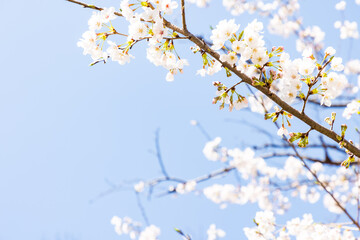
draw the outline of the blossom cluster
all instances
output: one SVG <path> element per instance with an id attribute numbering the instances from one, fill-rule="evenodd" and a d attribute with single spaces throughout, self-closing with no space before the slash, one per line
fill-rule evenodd
<path id="1" fill-rule="evenodd" d="M 228 54 L 221 54 L 220 59 L 222 63 L 226 62 L 253 79 L 253 85 L 259 85 L 268 87 L 278 95 L 285 103 L 292 104 L 298 98 L 306 102 L 311 95 L 321 97 L 321 103 L 327 106 L 331 106 L 333 100 L 342 94 L 343 90 L 349 85 L 346 75 L 337 72 L 342 72 L 345 68 L 340 57 L 335 57 L 336 50 L 329 46 L 325 51 L 325 55 L 319 62 L 315 57 L 312 48 L 307 48 L 302 51 L 302 58 L 291 60 L 289 54 L 285 52 L 282 47 L 273 47 L 271 52 L 267 51 L 262 34 L 263 24 L 254 19 L 239 35 L 237 32 L 240 26 L 235 24 L 234 20 L 222 20 L 212 31 L 211 39 L 213 42 L 212 49 L 216 50 L 223 49 L 227 49 L 226 44 L 228 40 L 231 44 L 231 49 L 228 49 Z M 240 109 L 248 106 L 248 102 L 246 98 L 237 92 L 235 88 L 228 88 L 220 82 L 213 82 L 218 90 L 213 102 L 221 102 L 220 109 L 224 108 L 224 104 L 229 104 L 229 109 L 235 108 Z M 212 66 L 205 70 L 206 64 L 211 60 L 207 60 L 204 64 L 203 69 L 199 71 L 202 76 L 209 72 L 213 75 Z M 305 85 L 309 86 L 307 90 L 302 90 Z M 266 109 L 257 112 L 269 111 L 268 107 Z M 309 30 L 309 33 L 314 33 L 314 30 Z M 202 53 L 203 57 L 206 57 L 206 53 Z M 263 102 L 261 107 L 264 108 Z"/>
<path id="2" fill-rule="evenodd" d="M 287 37 L 291 34 L 297 34 L 296 49 L 303 53 L 313 49 L 315 56 L 321 56 L 321 51 L 325 51 L 323 42 L 325 34 L 319 26 L 315 26 L 303 27 L 300 19 L 295 17 L 295 13 L 301 8 L 297 0 L 287 1 L 285 4 L 280 1 L 272 1 L 270 2 L 258 1 L 223 0 L 223 4 L 233 15 L 237 15 L 247 12 L 251 14 L 257 11 L 261 15 L 269 17 L 269 23 L 268 28 L 271 33 L 280 35 Z M 318 94 L 322 96 L 321 103 L 331 107 L 332 100 L 341 95 L 344 89 L 349 86 L 347 78 L 344 74 L 339 74 L 331 71 L 331 73 L 322 75 L 321 88 L 316 88 L 309 94 Z M 223 55 L 221 60 L 226 61 L 231 64 L 237 64 L 238 69 L 250 77 L 259 76 L 259 69 L 254 68 L 254 66 L 248 62 L 241 61 L 237 62 L 239 56 L 244 59 L 247 55 L 236 50 L 244 49 L 239 46 L 236 40 L 234 45 L 227 55 Z M 288 82 L 289 78 L 279 78 L 279 88 L 283 91 L 278 92 L 282 99 L 289 103 L 294 102 L 295 98 L 303 96 L 301 91 L 303 83 L 299 81 L 298 73 L 291 76 L 296 80 Z M 229 21 L 223 20 L 218 24 L 211 37 L 213 41 L 213 49 L 218 49 L 225 46 L 225 40 L 230 40 L 232 44 L 235 40 L 228 38 L 229 34 L 234 34 L 238 27 L 233 20 Z M 335 22 L 334 27 L 340 29 L 340 39 L 353 38 L 357 39 L 359 36 L 357 23 L 344 20 Z M 347 118 L 356 112 L 356 105 L 357 101 L 355 99 L 343 113 Z M 312 62 L 307 59 L 305 64 L 305 68 L 319 68 L 319 65 L 325 62 L 317 62 L 314 58 Z M 341 58 L 334 58 L 332 65 L 338 62 L 338 67 L 332 68 L 332 70 L 341 72 L 342 62 Z M 334 8 L 342 12 L 346 7 L 346 1 L 339 1 Z M 212 65 L 206 72 L 205 67 L 197 72 L 203 76 L 208 73 L 212 74 L 218 71 L 212 71 Z M 235 106 L 230 100 L 231 96 L 225 94 L 223 101 L 230 106 L 230 110 Z M 285 77 L 293 72 L 283 68 Z M 299 68 L 299 62 L 296 58 L 293 65 Z M 351 60 L 348 65 L 354 64 L 357 60 Z M 247 106 L 243 103 L 237 110 Z M 267 56 L 263 55 L 260 59 L 266 60 Z M 352 92 L 356 92 L 358 88 L 354 87 Z M 218 92 L 218 97 L 225 92 Z M 252 58 L 252 64 L 256 64 Z M 347 68 L 344 73 L 348 74 Z M 222 104 L 219 108 L 223 108 Z M 302 77 L 309 75 L 303 75 Z"/>
<path id="3" fill-rule="evenodd" d="M 302 18 L 296 15 L 300 9 L 300 5 L 298 0 L 292 0 L 284 2 L 276 0 L 270 1 L 266 1 L 258 0 L 254 1 L 232 0 L 223 0 L 222 2 L 224 6 L 232 15 L 236 16 L 245 13 L 253 14 L 256 12 L 260 15 L 268 18 L 268 28 L 270 33 L 283 36 L 284 37 L 288 37 L 293 34 L 297 35 L 296 47 L 297 51 L 301 52 L 308 48 L 312 48 L 318 52 L 322 51 L 324 46 L 323 42 L 325 34 L 320 27 L 315 25 L 307 27 L 302 26 Z M 359 36 L 357 23 L 353 21 L 344 20 L 346 21 L 336 21 L 333 27 L 340 29 L 340 39 L 354 38 L 357 39 Z M 335 4 L 335 9 L 339 11 L 344 11 L 346 7 L 346 1 L 341 1 Z M 208 5 L 209 1 L 199 0 L 191 0 L 190 3 L 195 3 L 200 7 L 204 7 Z M 356 4 L 360 5 L 358 0 L 355 0 Z"/>
<path id="4" fill-rule="evenodd" d="M 347 104 L 346 108 L 345 108 L 343 113 L 343 117 L 347 119 L 350 119 L 352 115 L 356 113 L 359 114 L 360 114 L 360 101 L 358 100 L 352 100 L 351 102 Z"/>
<path id="5" fill-rule="evenodd" d="M 219 240 L 217 239 L 225 237 L 226 233 L 221 229 L 215 227 L 217 226 L 215 224 L 211 224 L 208 229 L 207 232 L 208 237 L 207 240 Z"/>
<path id="6" fill-rule="evenodd" d="M 338 224 L 333 224 L 333 225 L 318 223 L 313 220 L 313 216 L 310 214 L 304 214 L 302 218 L 295 218 L 287 221 L 286 225 L 276 231 L 277 222 L 276 224 L 276 219 L 273 213 L 269 211 L 262 212 L 257 212 L 254 220 L 257 226 L 252 228 L 247 227 L 243 229 L 246 236 L 248 240 L 287 240 L 294 239 L 291 237 L 296 237 L 297 240 L 307 240 L 330 239 L 356 240 L 352 231 L 346 228 L 346 225 Z"/>
<path id="7" fill-rule="evenodd" d="M 111 20 L 117 19 L 115 13 L 114 15 L 115 9 L 113 8 L 106 8 L 100 12 L 94 12 L 90 19 L 88 20 L 89 30 L 83 33 L 82 37 L 77 44 L 79 47 L 83 48 L 83 55 L 88 55 L 89 54 L 94 61 L 100 59 L 106 60 L 108 56 L 108 53 L 103 51 L 98 41 L 103 41 L 105 40 L 112 29 L 110 26 L 109 32 L 97 33 L 96 34 L 95 30 L 99 30 L 105 25 L 110 23 L 111 25 Z M 122 62 L 127 62 L 130 56 L 123 57 L 125 58 L 120 58 Z M 110 52 L 113 52 L 113 50 L 109 49 Z"/>
<path id="8" fill-rule="evenodd" d="M 132 239 L 136 239 L 140 233 L 141 231 L 141 224 L 132 220 L 131 218 L 127 217 L 121 218 L 117 216 L 114 216 L 111 220 L 111 224 L 114 225 L 115 232 L 119 235 L 124 235 L 122 234 L 128 235 Z"/>
<path id="9" fill-rule="evenodd" d="M 347 20 L 343 21 L 345 22 L 337 21 L 333 24 L 335 28 L 340 30 L 340 37 L 341 39 L 345 39 L 350 38 L 357 39 L 359 38 L 359 34 L 357 22 L 353 21 L 351 22 Z"/>
<path id="10" fill-rule="evenodd" d="M 227 163 L 231 167 L 237 169 L 240 176 L 247 184 L 243 183 L 240 187 L 232 184 L 214 184 L 203 189 L 203 194 L 209 199 L 223 208 L 228 204 L 240 204 L 253 203 L 257 202 L 260 209 L 265 210 L 274 211 L 278 214 L 282 214 L 290 208 L 289 196 L 282 193 L 281 188 L 289 189 L 292 197 L 298 196 L 301 200 L 311 203 L 316 203 L 320 198 L 321 187 L 312 185 L 315 179 L 312 174 L 305 170 L 301 161 L 291 156 L 289 156 L 282 167 L 277 167 L 269 165 L 263 158 L 255 156 L 255 152 L 251 149 L 247 148 L 243 151 L 237 148 L 231 149 L 219 148 L 220 138 L 214 140 L 207 143 L 203 151 L 205 156 L 211 161 L 215 160 Z M 353 170 L 344 168 L 338 168 L 335 173 L 324 172 L 324 168 L 322 163 L 316 162 L 310 165 L 311 171 L 317 175 L 319 180 L 324 184 L 329 191 L 332 191 L 344 208 L 349 204 L 353 206 L 357 204 L 357 198 L 360 185 Z M 323 206 L 333 213 L 341 213 L 341 209 L 333 199 L 328 195 L 323 195 Z M 213 154 L 217 151 L 217 155 Z M 287 185 L 290 181 L 291 185 Z"/>
<path id="11" fill-rule="evenodd" d="M 291 60 L 289 55 L 281 47 L 273 48 L 270 52 L 266 49 L 262 34 L 263 24 L 255 19 L 241 33 L 237 34 L 240 27 L 233 19 L 220 21 L 212 32 L 211 38 L 213 50 L 227 49 L 228 54 L 221 54 L 220 63 L 198 48 L 193 48 L 193 52 L 201 51 L 203 59 L 203 68 L 198 71 L 201 76 L 212 75 L 222 69 L 222 63 L 226 62 L 256 81 L 253 84 L 267 85 L 287 103 L 292 104 L 297 97 L 307 101 L 306 95 L 317 95 L 322 96 L 321 103 L 331 107 L 332 100 L 341 95 L 343 90 L 349 85 L 346 76 L 336 72 L 343 71 L 342 59 L 334 56 L 336 50 L 330 51 L 325 50 L 325 57 L 321 62 L 317 61 L 311 50 L 317 48 L 306 44 L 306 41 L 300 41 L 298 45 L 303 55 L 303 59 Z M 184 66 L 188 65 L 188 60 L 180 58 L 176 52 L 173 40 L 180 37 L 175 33 L 170 34 L 164 25 L 162 15 L 171 13 L 179 6 L 175 1 L 167 0 L 136 3 L 131 3 L 127 0 L 123 0 L 120 5 L 121 9 L 121 15 L 129 22 L 127 34 L 119 33 L 112 24 L 116 17 L 115 7 L 107 8 L 92 15 L 88 22 L 89 30 L 84 33 L 82 39 L 78 42 L 78 46 L 83 47 L 83 54 L 90 54 L 95 63 L 102 60 L 106 62 L 108 58 L 121 64 L 128 63 L 133 57 L 129 52 L 136 43 L 143 40 L 147 40 L 149 44 L 147 51 L 147 59 L 156 66 L 161 66 L 168 70 L 166 81 L 173 81 L 175 74 L 183 71 Z M 251 109 L 257 112 L 263 112 L 270 109 L 259 110 L 258 104 L 259 98 L 253 95 L 246 98 L 234 89 L 218 88 L 217 97 L 213 103 L 220 101 L 222 109 L 228 103 L 231 111 L 234 107 L 238 110 L 245 107 L 250 103 Z M 271 10 L 278 9 L 278 14 L 285 18 L 291 16 L 298 8 L 298 4 L 295 0 L 286 5 L 273 2 L 271 5 L 257 3 L 256 9 Z M 313 27 L 299 31 L 299 39 L 313 39 L 309 42 L 320 46 L 324 36 L 320 29 Z M 120 45 L 108 39 L 112 35 L 127 36 L 126 42 Z M 355 62 L 350 63 L 345 71 L 351 71 Z M 308 93 L 302 91 L 305 84 L 309 86 Z M 267 97 L 261 97 L 264 102 L 259 104 L 263 107 Z M 103 51 L 105 41 L 108 45 L 107 51 Z M 226 45 L 228 40 L 231 45 L 228 50 Z M 347 116 L 356 111 L 346 111 Z M 230 76 L 230 72 L 225 67 L 226 73 Z M 331 67 L 325 68 L 330 61 Z"/>
<path id="12" fill-rule="evenodd" d="M 329 239 L 355 239 L 351 231 L 342 229 L 340 224 L 334 226 L 314 222 L 310 214 L 305 214 L 303 219 L 295 218 L 287 222 L 285 226 L 280 227 L 275 222 L 275 214 L 284 214 L 290 207 L 290 197 L 298 197 L 302 200 L 312 204 L 316 203 L 322 198 L 324 207 L 332 213 L 339 214 L 343 211 L 330 195 L 321 193 L 321 187 L 315 183 L 319 180 L 344 208 L 357 205 L 360 186 L 360 182 L 352 168 L 339 168 L 332 172 L 326 171 L 322 163 L 316 162 L 309 164 L 310 171 L 305 170 L 301 161 L 291 156 L 287 158 L 283 166 L 273 166 L 267 163 L 264 158 L 255 156 L 255 152 L 249 148 L 242 150 L 237 148 L 229 149 L 220 146 L 221 138 L 207 142 L 203 150 L 205 157 L 212 162 L 219 161 L 226 165 L 226 172 L 236 169 L 241 179 L 241 185 L 231 184 L 213 184 L 204 188 L 202 192 L 206 198 L 224 208 L 229 204 L 236 204 L 257 203 L 262 212 L 258 212 L 254 219 L 256 227 L 244 229 L 246 237 L 251 240 L 262 239 L 291 240 L 293 235 L 298 239 L 321 239 L 325 237 L 337 237 Z M 143 231 L 137 230 L 136 234 L 131 232 L 133 228 L 129 219 L 120 220 L 115 216 L 112 221 L 118 234 L 131 234 L 142 239 L 156 239 L 159 234 L 155 227 L 147 228 Z M 176 187 L 170 186 L 169 192 L 182 194 L 194 191 L 200 180 L 193 179 L 183 183 L 179 183 Z M 212 224 L 207 231 L 208 240 L 218 239 L 225 236 L 225 232 Z M 148 184 L 141 182 L 135 185 L 135 190 L 139 192 Z M 149 238 L 140 238 L 146 234 Z M 317 175 L 316 181 L 313 174 Z"/>
<path id="13" fill-rule="evenodd" d="M 121 218 L 117 216 L 114 216 L 111 220 L 111 224 L 114 225 L 115 231 L 118 235 L 129 235 L 130 239 L 145 240 L 158 240 L 158 236 L 160 235 L 160 229 L 157 227 L 153 225 L 147 226 L 146 228 L 142 229 L 141 224 L 132 220 L 131 218 L 127 217 Z"/>
<path id="14" fill-rule="evenodd" d="M 111 21 L 116 19 L 120 13 L 115 12 L 115 7 L 107 8 L 99 12 L 94 12 L 88 22 L 89 30 L 84 33 L 77 45 L 83 48 L 83 55 L 89 54 L 95 63 L 102 61 L 106 62 L 108 58 L 122 65 L 130 62 L 131 58 L 135 58 L 129 52 L 134 45 L 140 41 L 147 40 L 149 45 L 147 52 L 147 57 L 154 65 L 163 67 L 169 71 L 166 77 L 166 81 L 174 81 L 174 75 L 181 71 L 188 63 L 185 59 L 181 59 L 176 53 L 173 42 L 178 36 L 177 34 L 170 34 L 164 25 L 162 15 L 170 15 L 178 6 L 177 1 L 165 0 L 158 0 L 130 3 L 129 0 L 123 0 L 120 4 L 121 14 L 128 23 L 128 29 L 127 33 L 121 33 L 115 28 Z M 119 45 L 114 41 L 108 40 L 110 36 L 126 36 L 126 41 Z M 109 45 L 105 51 L 105 41 Z"/>

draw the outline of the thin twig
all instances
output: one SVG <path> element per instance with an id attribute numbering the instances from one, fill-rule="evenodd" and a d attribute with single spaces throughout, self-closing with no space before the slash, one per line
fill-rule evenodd
<path id="1" fill-rule="evenodd" d="M 100 11 L 104 10 L 103 9 L 103 8 L 95 6 L 96 5 L 91 5 L 81 2 L 73 0 L 65 0 L 69 2 L 70 2 L 83 6 L 84 8 L 88 8 Z M 122 16 L 122 14 L 116 12 L 115 15 Z"/>
<path id="2" fill-rule="evenodd" d="M 196 126 L 197 126 L 200 131 L 208 141 L 211 141 L 212 139 L 208 133 L 205 129 L 200 123 L 201 122 L 197 122 Z"/>
<path id="3" fill-rule="evenodd" d="M 150 223 L 147 216 L 144 206 L 143 206 L 140 198 L 140 194 L 137 192 L 135 192 L 137 200 L 137 204 L 140 210 L 142 216 L 147 226 L 151 225 L 150 224 Z"/>
<path id="4" fill-rule="evenodd" d="M 165 165 L 164 165 L 162 157 L 160 148 L 159 135 L 160 129 L 158 128 L 155 133 L 155 142 L 156 150 L 156 154 L 161 170 L 163 174 L 166 178 L 169 178 L 169 176 L 165 168 Z"/>
<path id="5" fill-rule="evenodd" d="M 151 198 L 153 193 L 154 187 L 155 186 L 163 182 L 171 182 L 182 183 L 186 183 L 186 180 L 178 178 L 172 177 L 163 177 L 155 179 L 148 183 L 149 184 L 148 199 L 149 201 Z"/>
<path id="6" fill-rule="evenodd" d="M 264 128 L 258 125 L 247 121 L 243 119 L 238 119 L 240 120 L 234 119 L 225 119 L 226 122 L 230 122 L 239 123 L 243 125 L 249 126 L 250 127 L 262 134 L 263 134 L 268 137 L 271 142 L 274 138 L 272 134 Z"/>
<path id="7" fill-rule="evenodd" d="M 311 88 L 316 84 L 318 80 L 321 76 L 321 74 L 322 72 L 331 61 L 331 59 L 329 60 L 320 68 L 318 73 L 316 77 L 313 82 L 311 82 L 308 86 L 308 90 L 307 95 L 304 100 L 303 106 L 301 112 L 303 115 L 305 110 L 306 104 L 311 94 Z"/>
<path id="8" fill-rule="evenodd" d="M 221 176 L 230 172 L 237 168 L 233 166 L 229 166 L 215 171 L 211 173 L 198 177 L 181 183 L 185 183 L 189 181 L 195 181 L 196 183 L 200 183 L 211 179 L 215 177 Z M 176 188 L 172 189 L 170 189 L 164 193 L 159 194 L 158 197 L 167 196 L 165 195 L 176 193 Z"/>

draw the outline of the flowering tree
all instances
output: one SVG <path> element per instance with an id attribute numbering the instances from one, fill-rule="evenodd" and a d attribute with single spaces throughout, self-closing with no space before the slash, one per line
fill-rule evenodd
<path id="1" fill-rule="evenodd" d="M 159 184 L 167 184 L 168 190 L 163 193 L 169 195 L 197 192 L 223 208 L 230 204 L 240 204 L 257 203 L 260 210 L 254 217 L 255 226 L 243 228 L 247 239 L 356 239 L 360 230 L 359 213 L 360 206 L 359 189 L 360 185 L 358 160 L 360 156 L 359 144 L 349 138 L 360 134 L 354 126 L 348 127 L 347 120 L 360 113 L 360 100 L 356 99 L 360 77 L 360 59 L 350 59 L 344 60 L 336 55 L 335 48 L 323 44 L 325 34 L 318 26 L 304 26 L 298 14 L 300 3 L 296 0 L 276 0 L 265 3 L 261 1 L 223 0 L 224 7 L 234 16 L 245 12 L 256 13 L 268 22 L 267 27 L 270 33 L 285 37 L 296 36 L 296 48 L 301 58 L 291 58 L 287 50 L 280 46 L 269 48 L 263 35 L 265 25 L 255 18 L 242 28 L 234 19 L 220 21 L 211 31 L 211 35 L 208 39 L 190 31 L 187 24 L 185 0 L 146 0 L 142 1 L 122 0 L 119 8 L 104 8 L 73 0 L 68 1 L 95 10 L 87 23 L 89 28 L 78 42 L 84 54 L 92 56 L 92 65 L 111 60 L 123 65 L 132 60 L 132 48 L 140 43 L 148 45 L 146 55 L 149 61 L 166 69 L 166 81 L 174 81 L 175 75 L 184 71 L 189 62 L 181 57 L 175 46 L 179 40 L 189 42 L 189 48 L 195 55 L 194 61 L 200 59 L 203 67 L 196 72 L 203 77 L 221 72 L 234 81 L 229 85 L 218 81 L 213 83 L 217 93 L 212 102 L 230 110 L 249 109 L 262 115 L 265 119 L 274 123 L 278 130 L 273 134 L 277 141 L 241 149 L 231 149 L 221 146 L 221 138 L 210 139 L 202 151 L 208 160 L 221 162 L 222 167 L 216 171 L 191 179 L 176 178 L 168 174 L 161 156 L 158 140 L 156 140 L 157 156 L 164 176 L 135 184 L 134 189 L 138 194 L 144 193 L 144 189 L 148 189 L 150 194 Z M 345 223 L 333 222 L 316 223 L 310 213 L 282 223 L 276 222 L 276 216 L 283 214 L 291 207 L 291 199 L 297 197 L 311 204 L 321 200 L 328 211 L 348 219 Z M 158 239 L 161 229 L 147 222 L 147 228 L 127 217 L 123 218 L 115 217 L 111 220 L 117 234 L 128 234 L 131 239 Z M 356 21 L 352 22 L 344 18 L 334 23 L 334 28 L 340 30 L 340 39 L 359 39 Z M 234 183 L 215 184 L 202 188 L 200 183 L 228 174 L 235 171 L 240 180 Z M 207 233 L 209 240 L 225 237 L 226 233 L 214 224 L 209 226 Z M 318 112 L 326 108 L 332 109 L 324 120 L 318 121 L 310 115 L 314 110 Z M 181 26 L 177 26 L 167 19 L 176 11 L 181 12 Z M 206 7 L 212 3 L 208 0 L 188 0 L 187 4 L 195 4 L 199 7 Z M 120 32 L 117 26 L 120 17 L 128 25 L 128 31 Z M 286 159 L 279 167 L 266 161 L 273 158 Z M 345 10 L 347 3 L 341 0 L 334 7 L 341 12 Z M 175 229 L 185 239 L 191 239 L 191 234 Z M 306 131 L 300 131 L 297 125 L 306 126 Z M 121 37 L 121 42 L 115 42 L 114 36 Z M 203 130 L 197 121 L 191 123 Z M 360 5 L 360 1 L 356 0 L 354 4 Z"/>

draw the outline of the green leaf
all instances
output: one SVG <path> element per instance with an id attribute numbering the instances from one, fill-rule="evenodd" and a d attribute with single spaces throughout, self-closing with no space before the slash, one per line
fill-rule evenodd
<path id="1" fill-rule="evenodd" d="M 244 29 L 239 35 L 238 40 L 240 41 L 242 38 L 244 33 Z"/>
<path id="2" fill-rule="evenodd" d="M 291 143 L 297 140 L 301 137 L 302 134 L 300 133 L 292 133 L 290 136 L 289 142 L 291 142 Z"/>
<path id="3" fill-rule="evenodd" d="M 305 97 L 304 93 L 300 92 L 298 96 L 299 98 L 304 99 L 305 99 Z"/>
<path id="4" fill-rule="evenodd" d="M 230 69 L 225 68 L 226 72 L 226 76 L 229 77 L 232 75 L 230 71 L 228 70 Z"/>
<path id="5" fill-rule="evenodd" d="M 347 125 L 346 124 L 342 124 L 341 127 L 341 137 L 344 138 L 346 130 L 347 130 Z"/>
<path id="6" fill-rule="evenodd" d="M 276 113 L 266 113 L 265 116 L 265 120 L 267 120 L 275 116 Z"/>
<path id="7" fill-rule="evenodd" d="M 350 164 L 354 162 L 355 162 L 355 160 L 354 156 L 349 156 L 346 160 L 341 163 L 341 167 L 342 166 L 346 168 L 349 168 Z"/>
<path id="8" fill-rule="evenodd" d="M 303 148 L 307 146 L 309 142 L 308 141 L 308 136 L 303 136 L 305 137 L 302 137 L 298 143 L 298 146 Z"/>

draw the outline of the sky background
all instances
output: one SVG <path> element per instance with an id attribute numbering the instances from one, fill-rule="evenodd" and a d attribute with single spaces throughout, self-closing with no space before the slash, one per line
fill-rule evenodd
<path id="1" fill-rule="evenodd" d="M 184 178 L 192 178 L 220 168 L 222 164 L 208 162 L 202 154 L 202 149 L 207 140 L 196 127 L 190 125 L 190 120 L 197 119 L 212 137 L 222 136 L 224 146 L 239 147 L 268 140 L 253 128 L 249 128 L 246 123 L 259 124 L 275 132 L 274 126 L 263 121 L 261 115 L 255 115 L 245 110 L 230 113 L 226 110 L 219 111 L 211 102 L 216 90 L 210 83 L 216 80 L 232 82 L 221 73 L 204 79 L 194 74 L 201 68 L 201 58 L 187 50 L 190 45 L 180 41 L 177 46 L 184 50 L 182 56 L 190 60 L 191 66 L 185 68 L 185 74 L 176 75 L 173 83 L 165 82 L 166 70 L 152 65 L 145 57 L 146 44 L 134 47 L 133 52 L 135 59 L 125 66 L 112 62 L 89 67 L 90 57 L 82 55 L 82 50 L 75 45 L 85 30 L 92 11 L 64 1 L 37 0 L 29 1 L 8 1 L 0 0 L 2 29 L 0 66 L 1 71 L 0 90 L 0 240 L 65 240 L 128 239 L 115 233 L 109 220 L 115 215 L 121 217 L 128 216 L 139 222 L 144 222 L 131 187 L 132 183 L 161 176 L 161 172 L 155 156 L 150 152 L 155 150 L 154 138 L 156 129 L 160 128 L 160 142 L 163 158 L 168 171 L 172 175 Z M 224 210 L 203 197 L 191 194 L 175 198 L 170 196 L 153 198 L 150 202 L 143 195 L 141 198 L 150 222 L 162 228 L 161 239 L 181 239 L 172 228 L 177 227 L 192 235 L 194 239 L 205 239 L 208 226 L 213 222 L 228 233 L 227 239 L 240 239 L 243 226 L 251 226 L 257 207 L 231 206 Z M 342 16 L 334 9 L 335 1 L 314 1 L 301 0 L 304 25 L 318 25 L 327 33 L 324 45 L 339 48 L 338 30 L 333 30 L 333 22 Z M 215 26 L 223 18 L 232 18 L 221 5 L 220 1 L 213 0 L 209 8 L 199 9 L 190 5 L 187 10 L 189 31 L 209 37 L 209 25 Z M 296 200 L 293 205 L 300 204 L 304 207 L 291 210 L 289 214 L 278 219 L 285 219 L 307 212 L 313 212 L 316 220 L 332 219 L 332 215 L 315 211 L 317 205 L 309 206 Z M 294 50 L 294 38 L 285 39 L 266 35 L 267 39 L 274 45 L 285 45 L 293 58 L 299 56 Z M 349 1 L 350 7 L 345 12 L 348 19 L 360 21 L 358 14 L 360 7 Z M 242 29 L 257 16 L 244 14 L 236 18 Z M 119 6 L 119 1 L 102 0 L 91 2 L 101 6 Z M 119 190 L 98 199 L 100 194 L 119 184 L 124 186 Z M 339 52 L 340 56 L 348 57 L 347 41 Z M 352 58 L 356 56 L 360 49 L 358 41 L 353 44 Z M 118 19 L 113 24 L 121 26 L 124 22 Z M 231 175 L 222 182 L 235 181 Z M 331 7 L 323 7 L 330 2 Z"/>

